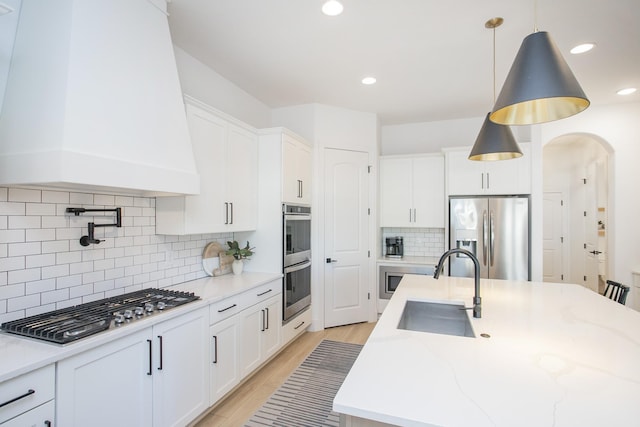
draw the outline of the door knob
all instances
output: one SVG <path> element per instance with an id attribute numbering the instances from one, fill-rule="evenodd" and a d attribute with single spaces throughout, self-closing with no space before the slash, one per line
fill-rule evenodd
<path id="1" fill-rule="evenodd" d="M 589 252 L 589 253 L 596 255 L 598 255 L 602 253 L 601 251 L 594 250 Z"/>
<path id="2" fill-rule="evenodd" d="M 326 258 L 326 263 L 337 263 L 338 261 L 334 259 L 330 258 Z"/>

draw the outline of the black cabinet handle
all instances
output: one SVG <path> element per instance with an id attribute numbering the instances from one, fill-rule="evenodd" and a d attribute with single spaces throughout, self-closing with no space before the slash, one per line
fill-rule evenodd
<path id="1" fill-rule="evenodd" d="M 225 202 L 225 224 L 229 224 L 229 203 L 227 202 Z"/>
<path id="2" fill-rule="evenodd" d="M 149 371 L 148 369 L 147 375 L 151 376 L 152 374 L 152 340 L 148 339 L 147 340 L 149 348 Z"/>
<path id="3" fill-rule="evenodd" d="M 52 426 L 52 422 L 48 420 L 45 420 L 44 423 L 45 427 L 50 427 Z"/>
<path id="4" fill-rule="evenodd" d="M 272 289 L 271 288 L 269 289 L 264 292 L 257 294 L 258 297 L 262 296 L 270 292 L 272 292 Z"/>
<path id="5" fill-rule="evenodd" d="M 294 330 L 296 330 L 303 326 L 305 323 L 303 320 L 300 324 L 294 327 Z"/>
<path id="6" fill-rule="evenodd" d="M 269 307 L 265 308 L 266 314 L 265 319 L 266 317 L 266 328 L 268 331 L 269 327 L 269 308 L 267 308 Z"/>
<path id="7" fill-rule="evenodd" d="M 233 304 L 233 305 L 227 307 L 223 309 L 218 310 L 219 313 L 221 313 L 237 306 L 237 304 Z"/>
<path id="8" fill-rule="evenodd" d="M 230 218 L 231 216 L 230 224 L 233 224 L 234 217 L 233 202 L 231 202 L 230 205 L 231 210 L 230 208 L 231 215 Z"/>
<path id="9" fill-rule="evenodd" d="M 261 332 L 264 332 L 265 330 L 265 323 L 266 325 L 265 318 L 265 311 L 263 308 L 261 311 L 262 315 L 262 319 Z"/>
<path id="10" fill-rule="evenodd" d="M 163 337 L 160 335 L 158 335 L 159 343 L 160 358 L 158 370 L 162 370 L 163 368 Z"/>
<path id="11" fill-rule="evenodd" d="M 217 336 L 212 336 L 212 337 L 214 340 L 214 357 L 213 364 L 217 364 L 218 360 L 218 345 Z"/>
<path id="12" fill-rule="evenodd" d="M 0 408 L 17 401 L 21 399 L 25 398 L 35 393 L 35 390 L 31 389 L 30 388 L 27 392 L 21 395 L 7 401 L 1 404 L 0 403 Z"/>

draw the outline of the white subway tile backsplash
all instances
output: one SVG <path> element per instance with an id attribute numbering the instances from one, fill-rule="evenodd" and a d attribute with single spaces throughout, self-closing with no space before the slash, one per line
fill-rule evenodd
<path id="1" fill-rule="evenodd" d="M 220 234 L 181 236 L 155 235 L 155 198 L 94 194 L 60 191 L 21 189 L 0 187 L 0 321 L 5 321 L 148 287 L 164 287 L 205 276 L 200 262 L 203 247 L 213 239 L 223 244 L 232 238 L 232 234 Z M 115 222 L 113 213 L 89 213 L 77 216 L 66 213 L 66 207 L 123 208 L 122 228 L 102 227 L 96 230 L 96 238 L 105 240 L 98 245 L 80 246 L 79 238 L 87 233 L 87 224 L 92 221 L 98 224 Z"/>
<path id="2" fill-rule="evenodd" d="M 8 244 L 8 254 L 11 258 L 13 256 L 30 255 L 35 255 L 41 253 L 41 242 L 29 242 L 27 243 L 12 243 Z"/>
<path id="3" fill-rule="evenodd" d="M 33 269 L 16 270 L 12 271 L 8 271 L 8 284 L 18 284 L 38 280 L 45 277 L 41 277 L 41 268 L 31 268 Z"/>
<path id="4" fill-rule="evenodd" d="M 30 216 L 37 215 L 56 215 L 56 204 L 34 203 L 26 203 L 26 215 Z"/>
<path id="5" fill-rule="evenodd" d="M 36 190 L 17 188 L 9 188 L 8 195 L 8 200 L 12 202 L 41 202 L 41 190 Z"/>
<path id="6" fill-rule="evenodd" d="M 385 238 L 399 236 L 403 237 L 404 255 L 409 256 L 440 257 L 444 250 L 444 229 L 436 228 L 382 228 L 382 249 L 384 255 L 385 247 Z"/>
<path id="7" fill-rule="evenodd" d="M 55 254 L 42 254 L 40 255 L 30 255 L 26 256 L 26 268 L 30 268 L 50 266 L 56 264 L 56 258 Z"/>
<path id="8" fill-rule="evenodd" d="M 11 202 L 0 202 L 0 214 L 5 215 L 25 215 L 26 210 L 25 203 Z"/>
<path id="9" fill-rule="evenodd" d="M 41 228 L 41 222 L 40 217 L 36 216 L 8 216 L 8 229 L 26 229 Z"/>
<path id="10" fill-rule="evenodd" d="M 69 275 L 69 265 L 63 264 L 61 265 L 52 266 L 46 267 L 42 267 L 42 279 L 53 278 L 61 277 Z"/>
<path id="11" fill-rule="evenodd" d="M 51 241 L 55 240 L 56 232 L 55 234 L 55 229 L 49 228 L 42 228 L 38 229 L 31 229 L 25 230 L 25 242 L 41 241 L 39 242 L 47 241 Z"/>

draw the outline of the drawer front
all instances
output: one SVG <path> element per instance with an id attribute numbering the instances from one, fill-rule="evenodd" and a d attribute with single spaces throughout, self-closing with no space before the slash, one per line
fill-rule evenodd
<path id="1" fill-rule="evenodd" d="M 52 400 L 44 404 L 2 424 L 2 427 L 41 427 L 54 426 L 55 404 L 53 400 Z"/>
<path id="2" fill-rule="evenodd" d="M 282 280 L 280 279 L 260 286 L 250 290 L 246 292 L 249 298 L 249 305 L 253 305 L 259 303 L 268 299 L 274 296 L 282 293 Z"/>
<path id="3" fill-rule="evenodd" d="M 26 412 L 54 398 L 55 388 L 55 369 L 53 364 L 4 382 L 0 384 L 0 417 L 0 423 Z"/>
<path id="4" fill-rule="evenodd" d="M 214 324 L 231 316 L 238 313 L 251 305 L 250 302 L 250 294 L 244 292 L 217 302 L 210 305 L 210 325 Z"/>
<path id="5" fill-rule="evenodd" d="M 311 325 L 312 315 L 311 307 L 306 310 L 291 320 L 283 326 L 282 331 L 282 344 L 286 345 L 296 337 L 307 329 Z"/>

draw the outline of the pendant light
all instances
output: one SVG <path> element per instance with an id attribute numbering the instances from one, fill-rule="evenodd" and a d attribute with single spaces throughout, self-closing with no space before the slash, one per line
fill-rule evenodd
<path id="1" fill-rule="evenodd" d="M 487 113 L 486 117 L 468 158 L 475 161 L 487 161 L 504 160 L 517 158 L 522 156 L 522 152 L 516 142 L 511 129 L 507 126 L 494 123 L 489 118 L 491 113 Z M 485 23 L 485 27 L 493 30 L 493 101 L 495 101 L 495 28 L 501 25 L 504 20 L 500 17 L 496 17 L 491 19 Z"/>
<path id="2" fill-rule="evenodd" d="M 591 104 L 559 50 L 547 32 L 539 32 L 536 25 L 533 33 L 527 36 L 523 41 L 490 116 L 491 120 L 496 123 L 510 125 L 525 125 L 543 123 L 568 117 L 576 114 L 587 108 Z"/>

